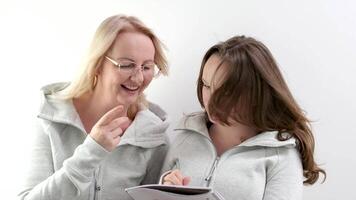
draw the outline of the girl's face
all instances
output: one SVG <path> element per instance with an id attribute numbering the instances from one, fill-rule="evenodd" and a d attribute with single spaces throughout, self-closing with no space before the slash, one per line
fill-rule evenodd
<path id="1" fill-rule="evenodd" d="M 138 32 L 123 32 L 118 35 L 112 47 L 112 49 L 106 56 L 109 58 L 104 59 L 102 67 L 99 72 L 98 85 L 94 88 L 100 91 L 102 100 L 111 104 L 117 105 L 119 104 L 128 106 L 136 102 L 139 96 L 150 83 L 153 77 L 150 73 L 148 73 L 149 66 L 154 65 L 154 61 L 155 49 L 152 40 L 147 36 Z M 129 66 L 135 66 L 133 71 L 131 72 L 127 70 Z M 115 63 L 120 64 L 121 68 L 115 65 Z"/>
<path id="2" fill-rule="evenodd" d="M 219 56 L 216 54 L 212 54 L 207 61 L 204 66 L 202 78 L 203 85 L 202 92 L 203 101 L 205 110 L 207 111 L 210 121 L 213 122 L 215 121 L 211 115 L 209 113 L 208 107 L 210 98 L 215 89 L 219 88 L 222 83 L 226 69 L 227 67 L 225 63 L 221 64 L 221 60 Z"/>

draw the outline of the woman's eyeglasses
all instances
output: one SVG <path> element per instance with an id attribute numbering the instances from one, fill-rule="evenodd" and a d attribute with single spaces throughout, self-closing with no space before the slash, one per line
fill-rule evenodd
<path id="1" fill-rule="evenodd" d="M 140 66 L 135 63 L 135 62 L 128 60 L 123 59 L 117 61 L 107 56 L 104 57 L 117 67 L 120 71 L 122 73 L 126 75 L 131 76 L 135 74 L 140 70 L 145 77 L 154 77 L 158 75 L 160 71 L 156 64 L 152 62 L 146 63 Z"/>

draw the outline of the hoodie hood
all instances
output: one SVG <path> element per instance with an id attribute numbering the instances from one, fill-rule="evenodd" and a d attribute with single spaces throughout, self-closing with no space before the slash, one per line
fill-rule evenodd
<path id="1" fill-rule="evenodd" d="M 136 115 L 130 126 L 125 131 L 118 146 L 128 144 L 138 146 L 145 148 L 152 148 L 167 143 L 167 140 L 165 132 L 168 127 L 169 123 L 166 112 L 157 105 L 149 102 L 148 108 L 140 111 Z M 71 99 L 62 99 L 54 97 L 53 94 L 62 90 L 67 87 L 70 83 L 55 83 L 41 88 L 41 104 L 38 117 L 54 123 L 58 123 L 73 126 L 80 130 L 83 134 L 87 134 L 76 110 Z"/>
<path id="2" fill-rule="evenodd" d="M 267 132 L 263 132 L 242 142 L 239 146 L 251 147 L 255 146 L 270 147 L 294 147 L 296 146 L 296 142 L 295 138 L 291 137 L 291 138 L 285 141 L 282 141 L 278 140 L 277 135 L 278 135 L 278 131 L 269 131 Z M 198 112 L 198 113 L 194 113 L 192 114 L 186 115 L 182 118 L 177 127 L 175 130 L 183 130 L 187 131 L 188 130 L 192 132 L 192 133 L 199 134 L 211 140 L 209 134 L 206 124 L 205 112 Z M 287 135 L 289 134 L 287 133 L 283 133 Z"/>

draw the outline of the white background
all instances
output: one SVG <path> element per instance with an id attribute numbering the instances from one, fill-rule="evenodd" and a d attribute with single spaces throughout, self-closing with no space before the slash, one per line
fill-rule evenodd
<path id="1" fill-rule="evenodd" d="M 355 152 L 356 132 L 355 123 L 356 105 L 355 100 L 356 74 L 356 2 L 351 0 L 297 0 L 272 0 L 198 1 L 179 0 L 173 1 L 156 0 L 146 1 L 121 0 L 105 1 L 33 1 L 0 0 L 0 104 L 1 142 L 0 147 L 1 199 L 14 199 L 23 173 L 23 165 L 29 157 L 26 149 L 29 145 L 31 129 L 38 105 L 38 91 L 41 86 L 53 82 L 71 80 L 95 30 L 102 20 L 114 14 L 121 13 L 137 16 L 156 32 L 168 48 L 168 57 L 170 64 L 170 74 L 168 78 L 161 77 L 153 82 L 147 92 L 149 99 L 161 105 L 170 115 L 174 124 L 182 114 L 200 109 L 195 93 L 196 81 L 202 56 L 211 45 L 237 34 L 243 34 L 257 38 L 268 46 L 277 60 L 293 94 L 310 119 L 314 121 L 313 125 L 316 141 L 316 160 L 327 171 L 328 177 L 324 184 L 318 183 L 304 189 L 304 199 L 309 200 L 321 199 L 326 200 L 346 199 L 351 200 L 356 199 L 354 183 L 356 176 L 356 159 Z"/>

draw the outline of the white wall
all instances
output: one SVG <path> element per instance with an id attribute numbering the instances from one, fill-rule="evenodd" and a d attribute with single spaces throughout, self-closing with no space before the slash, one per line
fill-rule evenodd
<path id="1" fill-rule="evenodd" d="M 307 112 L 309 117 L 315 121 L 314 126 L 316 141 L 316 159 L 327 171 L 328 177 L 325 183 L 304 188 L 304 200 L 323 199 L 327 200 L 342 199 L 356 199 L 353 183 L 356 178 L 356 161 L 355 152 L 356 132 L 355 123 L 356 105 L 355 101 L 356 73 L 356 2 L 351 0 L 301 0 L 297 1 L 277 0 L 262 1 L 255 0 L 215 1 L 211 0 L 191 1 L 186 0 L 166 1 L 162 0 L 140 1 L 127 0 L 95 1 L 36 1 L 1 0 L 0 5 L 0 90 L 2 94 L 0 99 L 1 141 L 1 199 L 13 199 L 23 174 L 21 165 L 28 159 L 28 154 L 25 150 L 29 144 L 31 128 L 38 104 L 38 89 L 44 84 L 59 81 L 70 81 L 98 24 L 105 18 L 116 13 L 124 13 L 138 16 L 157 33 L 169 49 L 168 56 L 170 63 L 170 77 L 156 80 L 147 91 L 148 97 L 165 108 L 175 123 L 183 112 L 200 110 L 195 93 L 196 79 L 203 54 L 213 44 L 237 34 L 243 34 L 256 37 L 269 47 L 279 64 L 291 89 L 299 103 Z"/>

